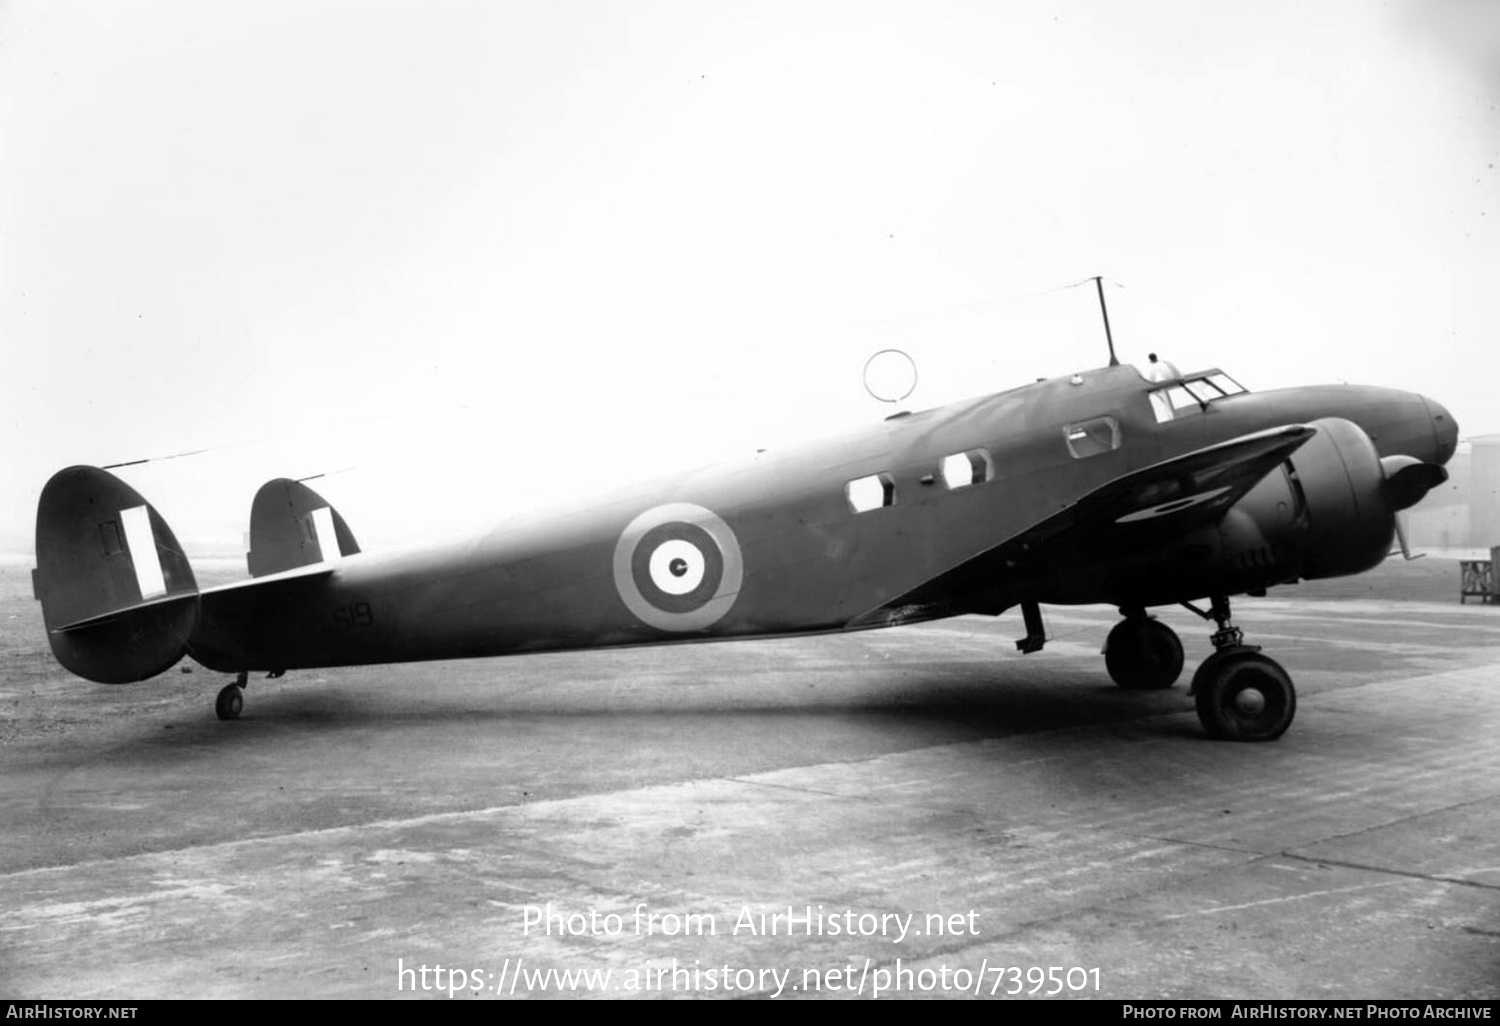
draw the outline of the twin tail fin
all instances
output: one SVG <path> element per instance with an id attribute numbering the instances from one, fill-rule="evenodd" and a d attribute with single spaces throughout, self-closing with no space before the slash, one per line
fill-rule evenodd
<path id="1" fill-rule="evenodd" d="M 183 549 L 161 515 L 137 491 L 106 470 L 77 465 L 58 472 L 44 486 L 38 506 L 33 590 L 42 607 L 49 643 L 57 660 L 69 671 L 98 683 L 121 684 L 144 680 L 167 670 L 189 651 L 201 614 L 200 592 Z M 248 567 L 253 579 L 275 575 L 278 581 L 245 581 L 209 590 L 275 587 L 285 577 L 330 570 L 339 559 L 361 551 L 342 516 L 313 490 L 296 481 L 279 477 L 262 486 L 252 504 Z"/>
<path id="2" fill-rule="evenodd" d="M 361 550 L 339 512 L 312 489 L 296 480 L 279 478 L 268 482 L 259 489 L 252 502 L 250 548 L 247 557 L 248 569 L 253 578 L 322 563 L 332 563 Z"/>
<path id="3" fill-rule="evenodd" d="M 116 684 L 142 680 L 167 670 L 181 658 L 198 616 L 196 580 L 179 543 L 161 516 L 139 493 L 108 471 L 77 465 L 56 473 L 44 486 L 38 508 L 33 591 L 42 604 L 49 642 L 57 660 L 72 673 L 98 682 Z"/>

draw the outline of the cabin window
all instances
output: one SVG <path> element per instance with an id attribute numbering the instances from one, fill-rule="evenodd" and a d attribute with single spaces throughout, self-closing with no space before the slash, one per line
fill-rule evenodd
<path id="1" fill-rule="evenodd" d="M 1104 416 L 1065 426 L 1064 432 L 1070 452 L 1074 458 L 1082 459 L 1118 449 L 1121 444 L 1120 430 L 1117 420 L 1111 416 Z"/>
<path id="2" fill-rule="evenodd" d="M 895 489 L 894 480 L 889 474 L 881 473 L 849 481 L 845 488 L 848 501 L 854 512 L 861 513 L 895 504 Z"/>
<path id="3" fill-rule="evenodd" d="M 975 449 L 945 457 L 941 466 L 943 481 L 948 489 L 953 490 L 988 481 L 993 478 L 993 463 L 989 453 L 983 449 Z"/>

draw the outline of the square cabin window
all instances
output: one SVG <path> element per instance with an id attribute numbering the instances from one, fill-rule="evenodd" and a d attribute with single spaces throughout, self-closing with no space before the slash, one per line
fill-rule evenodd
<path id="1" fill-rule="evenodd" d="M 1121 443 L 1118 421 L 1113 416 L 1104 416 L 1065 426 L 1064 432 L 1070 452 L 1074 458 L 1083 459 L 1120 448 Z"/>
<path id="2" fill-rule="evenodd" d="M 847 499 L 854 512 L 861 513 L 895 504 L 895 493 L 894 480 L 889 474 L 881 473 L 849 481 L 845 487 Z"/>
<path id="3" fill-rule="evenodd" d="M 989 453 L 983 449 L 975 449 L 945 457 L 941 466 L 942 477 L 947 488 L 951 490 L 985 482 L 993 478 L 993 463 Z"/>

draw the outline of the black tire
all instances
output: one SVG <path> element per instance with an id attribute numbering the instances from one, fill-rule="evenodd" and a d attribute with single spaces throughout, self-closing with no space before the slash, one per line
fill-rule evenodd
<path id="1" fill-rule="evenodd" d="M 1217 739 L 1259 742 L 1270 741 L 1280 737 L 1292 723 L 1296 708 L 1296 693 L 1291 679 L 1280 665 L 1255 651 L 1242 649 L 1217 653 L 1204 663 L 1195 674 L 1193 688 L 1198 716 L 1208 734 Z"/>
<path id="2" fill-rule="evenodd" d="M 1130 690 L 1150 690 L 1170 688 L 1179 678 L 1185 662 L 1182 642 L 1171 628 L 1154 618 L 1132 617 L 1121 621 L 1110 631 L 1105 644 L 1105 665 L 1112 680 L 1122 688 Z"/>
<path id="3" fill-rule="evenodd" d="M 239 717 L 243 707 L 243 691 L 237 684 L 231 684 L 225 686 L 219 693 L 216 700 L 215 710 L 217 717 L 221 720 L 233 720 Z"/>

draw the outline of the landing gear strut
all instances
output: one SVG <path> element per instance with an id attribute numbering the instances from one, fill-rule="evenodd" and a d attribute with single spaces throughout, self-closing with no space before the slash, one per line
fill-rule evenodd
<path id="1" fill-rule="evenodd" d="M 1027 631 L 1026 636 L 1016 642 L 1017 649 L 1024 654 L 1029 654 L 1042 650 L 1046 642 L 1045 630 L 1039 603 L 1028 600 L 1021 603 L 1024 623 Z"/>
<path id="2" fill-rule="evenodd" d="M 1184 660 L 1183 646 L 1175 632 L 1167 625 L 1147 615 L 1143 608 L 1122 609 L 1125 618 L 1110 631 L 1104 649 L 1106 667 L 1112 679 L 1121 688 L 1136 690 L 1162 689 L 1171 687 L 1181 674 Z"/>
<path id="3" fill-rule="evenodd" d="M 1260 654 L 1260 647 L 1243 644 L 1243 632 L 1230 624 L 1230 610 L 1227 596 L 1213 596 L 1211 611 L 1200 615 L 1214 619 L 1218 627 L 1211 638 L 1216 650 L 1199 668 L 1194 676 L 1191 689 L 1200 721 L 1210 736 L 1222 739 L 1248 741 L 1269 741 L 1280 737 L 1292 723 L 1296 706 L 1295 688 L 1285 670 L 1273 660 Z"/>
<path id="4" fill-rule="evenodd" d="M 221 720 L 232 720 L 238 718 L 243 708 L 243 692 L 248 680 L 248 671 L 240 671 L 234 682 L 223 687 L 216 698 L 215 709 L 217 717 Z"/>

